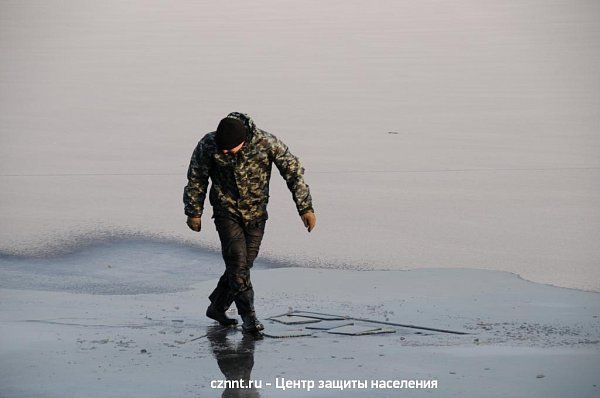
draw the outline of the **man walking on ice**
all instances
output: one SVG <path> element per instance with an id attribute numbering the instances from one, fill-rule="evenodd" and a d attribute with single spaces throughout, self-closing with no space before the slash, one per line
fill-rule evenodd
<path id="1" fill-rule="evenodd" d="M 208 198 L 213 208 L 213 217 L 220 240 L 226 269 L 213 292 L 208 296 L 211 302 L 205 314 L 225 326 L 237 325 L 237 320 L 226 317 L 225 313 L 234 301 L 243 321 L 242 332 L 258 335 L 264 327 L 257 319 L 254 306 L 254 293 L 250 278 L 250 270 L 258 253 L 268 216 L 267 209 L 271 168 L 275 164 L 290 190 L 298 212 L 309 233 L 317 225 L 309 189 L 303 178 L 304 170 L 298 158 L 291 153 L 286 145 L 274 135 L 256 127 L 254 121 L 245 113 L 233 112 L 219 122 L 216 132 L 207 133 L 198 143 L 192 155 L 187 175 L 188 183 L 184 189 L 183 198 L 188 227 L 198 233 L 201 229 L 201 217 L 203 213 L 209 177 L 212 183 Z"/>

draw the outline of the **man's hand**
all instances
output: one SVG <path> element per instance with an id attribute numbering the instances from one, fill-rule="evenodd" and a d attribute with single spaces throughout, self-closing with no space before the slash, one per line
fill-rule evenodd
<path id="1" fill-rule="evenodd" d="M 311 211 L 308 212 L 303 214 L 302 213 L 301 218 L 306 228 L 307 228 L 308 232 L 312 231 L 316 225 L 316 215 Z"/>
<path id="2" fill-rule="evenodd" d="M 187 224 L 189 227 L 191 229 L 196 232 L 200 232 L 201 228 L 201 218 L 199 217 L 188 217 L 187 220 Z"/>

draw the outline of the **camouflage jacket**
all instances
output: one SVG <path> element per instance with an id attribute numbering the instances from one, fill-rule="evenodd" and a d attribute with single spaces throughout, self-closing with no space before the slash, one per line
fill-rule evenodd
<path id="1" fill-rule="evenodd" d="M 268 218 L 267 205 L 269 198 L 269 183 L 272 165 L 274 163 L 287 184 L 300 215 L 313 210 L 309 187 L 303 179 L 304 170 L 298 158 L 291 153 L 286 145 L 274 135 L 256 127 L 254 122 L 247 114 L 233 112 L 226 116 L 240 119 L 246 126 L 249 132 L 247 140 L 238 152 L 225 154 L 216 148 L 215 139 L 215 132 L 208 133 L 199 141 L 192 155 L 187 174 L 188 184 L 184 187 L 183 199 L 186 216 L 197 217 L 202 216 L 209 178 L 212 183 L 209 194 L 209 200 L 213 208 L 213 217 L 220 215 L 239 217 L 246 223 Z"/>

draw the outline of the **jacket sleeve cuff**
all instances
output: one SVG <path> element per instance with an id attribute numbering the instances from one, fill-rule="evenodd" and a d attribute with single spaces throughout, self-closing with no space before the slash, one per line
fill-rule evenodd
<path id="1" fill-rule="evenodd" d="M 192 218 L 200 218 L 202 215 L 202 213 L 198 214 L 196 214 L 185 212 L 185 215 Z"/>
<path id="2" fill-rule="evenodd" d="M 314 214 L 314 209 L 311 207 L 307 207 L 309 208 L 302 209 L 299 213 L 300 216 L 304 214 L 309 212 L 313 212 Z"/>

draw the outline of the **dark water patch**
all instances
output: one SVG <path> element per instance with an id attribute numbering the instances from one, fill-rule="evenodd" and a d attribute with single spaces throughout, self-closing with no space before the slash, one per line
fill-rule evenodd
<path id="1" fill-rule="evenodd" d="M 62 257 L 102 246 L 110 246 L 124 242 L 137 242 L 163 244 L 168 244 L 172 246 L 194 248 L 217 253 L 217 249 L 206 247 L 190 240 L 183 240 L 157 233 L 119 228 L 98 228 L 94 229 L 87 229 L 71 230 L 62 234 L 55 231 L 46 239 L 27 245 L 0 247 L 0 259 L 16 257 L 23 259 L 48 259 L 54 257 Z"/>
<path id="2" fill-rule="evenodd" d="M 123 294 L 165 293 L 187 290 L 194 283 L 219 277 L 225 268 L 220 252 L 195 247 L 179 243 L 137 239 L 131 240 L 104 242 L 79 248 L 73 252 L 46 258 L 5 254 L 0 253 L 0 288 L 44 290 L 110 295 Z M 283 264 L 258 259 L 252 269 L 279 268 Z"/>

